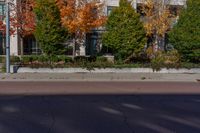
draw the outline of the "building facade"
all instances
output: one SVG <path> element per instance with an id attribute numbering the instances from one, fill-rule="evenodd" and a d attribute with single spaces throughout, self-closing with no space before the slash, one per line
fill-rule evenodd
<path id="1" fill-rule="evenodd" d="M 15 34 L 11 36 L 10 41 L 10 54 L 13 55 L 20 55 L 22 50 L 24 52 L 22 53 L 26 55 L 31 54 L 37 54 L 41 53 L 41 51 L 34 37 L 35 36 L 28 36 L 24 38 L 23 39 L 23 46 L 24 47 L 20 46 L 20 36 L 17 34 L 17 30 Z M 101 47 L 101 42 L 99 41 L 101 37 L 101 35 L 100 34 L 104 31 L 95 31 L 94 29 L 94 32 L 89 33 L 86 38 L 86 48 L 84 53 L 86 53 L 86 55 L 94 55 L 98 52 Z M 105 0 L 104 14 L 109 15 L 113 8 L 119 6 L 119 0 Z M 169 3 L 171 8 L 174 13 L 176 13 L 176 11 L 179 6 L 183 6 L 186 5 L 186 0 L 163 0 L 164 3 Z M 0 55 L 5 55 L 5 37 L 1 31 L 0 32 Z M 143 2 L 143 0 L 133 0 L 132 3 L 133 9 L 134 7 L 137 11 L 138 13 L 140 10 L 140 6 Z M 4 16 L 5 12 L 5 3 L 0 3 L 0 19 L 3 20 L 4 24 L 5 18 Z M 12 1 L 16 4 L 17 2 L 16 0 Z"/>

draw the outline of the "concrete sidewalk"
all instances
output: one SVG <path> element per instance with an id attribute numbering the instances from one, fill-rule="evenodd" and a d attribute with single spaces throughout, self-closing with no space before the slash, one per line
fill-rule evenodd
<path id="1" fill-rule="evenodd" d="M 144 81 L 161 82 L 165 81 L 170 82 L 199 82 L 200 78 L 200 74 L 170 74 L 150 73 L 67 73 L 69 74 L 63 73 L 22 73 L 10 74 L 0 73 L 0 81 L 78 81 L 117 81 Z"/>

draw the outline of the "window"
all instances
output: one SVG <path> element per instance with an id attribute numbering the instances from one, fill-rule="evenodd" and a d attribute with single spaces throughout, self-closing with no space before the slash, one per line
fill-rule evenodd
<path id="1" fill-rule="evenodd" d="M 3 20 L 5 15 L 5 4 L 2 4 L 1 2 L 0 7 L 0 20 Z"/>
<path id="2" fill-rule="evenodd" d="M 111 12 L 114 8 L 117 8 L 114 6 L 107 6 L 107 16 L 109 16 Z"/>

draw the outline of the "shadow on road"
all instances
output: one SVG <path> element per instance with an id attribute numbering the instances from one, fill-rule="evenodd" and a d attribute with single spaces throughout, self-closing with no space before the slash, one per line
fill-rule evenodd
<path id="1" fill-rule="evenodd" d="M 0 133 L 176 133 L 200 133 L 200 95 L 155 95 L 150 95 L 77 95 L 55 96 L 0 96 Z"/>

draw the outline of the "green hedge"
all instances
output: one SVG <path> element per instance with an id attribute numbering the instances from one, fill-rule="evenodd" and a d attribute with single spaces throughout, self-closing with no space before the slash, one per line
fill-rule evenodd
<path id="1" fill-rule="evenodd" d="M 64 55 L 60 55 L 52 57 L 51 60 L 50 60 L 48 56 L 40 55 L 31 55 L 29 56 L 23 56 L 21 57 L 21 61 L 25 64 L 26 64 L 37 61 L 40 62 L 44 63 L 47 62 L 52 61 L 54 63 L 62 61 L 65 63 L 72 62 L 72 58 Z"/>
<path id="2" fill-rule="evenodd" d="M 17 56 L 10 56 L 10 63 L 12 64 L 19 63 L 20 62 L 20 58 Z M 0 56 L 0 63 L 6 63 L 6 57 L 4 56 Z"/>
<path id="3" fill-rule="evenodd" d="M 139 63 L 121 64 L 115 63 L 115 64 L 108 61 L 106 57 L 100 56 L 95 57 L 95 56 L 88 57 L 82 56 L 76 56 L 73 62 L 72 58 L 67 56 L 63 55 L 54 56 L 52 59 L 52 65 L 49 64 L 49 59 L 47 56 L 41 55 L 25 55 L 20 58 L 16 56 L 12 56 L 10 57 L 11 61 L 11 65 L 12 64 L 20 63 L 25 66 L 38 67 L 36 68 L 43 67 L 79 67 L 86 68 L 90 70 L 94 69 L 95 68 L 141 68 L 152 67 L 155 71 L 159 71 L 162 68 L 188 68 L 186 69 L 195 68 L 200 68 L 200 63 L 196 63 L 180 62 L 176 61 L 177 58 L 174 58 L 177 56 L 172 56 L 171 53 L 164 53 L 166 54 L 159 53 L 151 62 L 152 63 Z M 0 56 L 0 63 L 4 63 L 5 65 L 6 60 L 5 56 Z M 169 58 L 169 55 L 171 55 L 171 58 Z"/>

